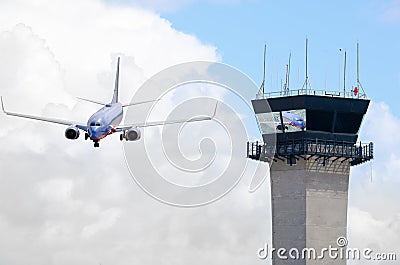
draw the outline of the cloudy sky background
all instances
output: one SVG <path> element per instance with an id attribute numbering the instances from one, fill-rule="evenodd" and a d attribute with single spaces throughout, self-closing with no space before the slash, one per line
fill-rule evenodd
<path id="1" fill-rule="evenodd" d="M 340 85 L 340 48 L 347 48 L 355 57 L 355 41 L 360 40 L 362 47 L 363 84 L 373 101 L 361 131 L 361 139 L 374 141 L 376 158 L 373 163 L 352 169 L 349 208 L 349 241 L 352 246 L 368 246 L 381 251 L 399 251 L 400 241 L 399 171 L 400 163 L 399 142 L 394 133 L 400 130 L 397 99 L 400 94 L 400 73 L 398 52 L 400 19 L 400 1 L 336 1 L 335 6 L 319 4 L 312 0 L 302 7 L 286 1 L 275 4 L 254 0 L 222 1 L 179 0 L 173 1 L 113 1 L 87 0 L 74 4 L 67 0 L 0 1 L 0 94 L 4 96 L 7 109 L 16 111 L 82 121 L 98 108 L 89 103 L 77 102 L 76 96 L 108 101 L 113 87 L 116 57 L 121 55 L 121 100 L 127 102 L 142 83 L 160 70 L 178 63 L 196 60 L 222 61 L 241 69 L 258 83 L 262 75 L 262 46 L 266 40 L 271 48 L 268 88 L 278 87 L 289 51 L 293 52 L 294 85 L 303 73 L 303 39 L 307 34 L 314 44 L 314 58 L 327 58 L 322 67 L 315 61 L 310 63 L 314 70 L 312 85 L 323 87 L 327 84 L 336 88 Z M 235 190 L 216 204 L 194 209 L 178 209 L 161 204 L 145 194 L 132 180 L 125 164 L 122 147 L 117 136 L 111 136 L 101 143 L 101 150 L 96 150 L 81 138 L 74 142 L 64 139 L 64 126 L 46 124 L 0 115 L 0 184 L 0 265 L 39 264 L 205 264 L 257 264 L 256 250 L 270 240 L 269 181 L 253 195 L 246 191 L 252 175 L 247 174 Z M 349 74 L 349 86 L 354 85 L 354 59 Z M 200 126 L 195 139 L 206 133 Z M 304 12 L 310 12 L 307 18 L 300 16 Z M 292 16 L 289 21 L 284 19 L 286 14 Z"/>

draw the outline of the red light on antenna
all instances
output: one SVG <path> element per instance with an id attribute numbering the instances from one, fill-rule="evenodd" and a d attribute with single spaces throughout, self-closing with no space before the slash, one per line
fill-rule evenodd
<path id="1" fill-rule="evenodd" d="M 353 91 L 353 92 L 356 97 L 359 91 L 358 87 L 355 87 Z"/>

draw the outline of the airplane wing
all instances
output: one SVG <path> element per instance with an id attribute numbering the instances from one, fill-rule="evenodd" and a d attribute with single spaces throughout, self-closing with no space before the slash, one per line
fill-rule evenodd
<path id="1" fill-rule="evenodd" d="M 212 116 L 207 116 L 197 117 L 189 119 L 185 119 L 166 121 L 162 121 L 146 122 L 134 124 L 126 125 L 122 125 L 115 128 L 115 131 L 119 132 L 122 131 L 128 130 L 128 129 L 137 127 L 142 128 L 147 127 L 151 127 L 163 125 L 177 124 L 194 122 L 211 120 L 215 117 L 217 109 L 218 103 L 219 102 L 217 102 Z"/>
<path id="2" fill-rule="evenodd" d="M 164 121 L 147 122 L 134 124 L 126 125 L 119 126 L 115 128 L 115 131 L 118 132 L 127 130 L 131 128 L 140 127 L 138 128 L 151 127 L 163 125 L 177 124 L 193 122 L 200 121 L 212 120 L 212 117 L 206 117 L 208 116 L 204 117 L 199 117 L 183 120 L 185 119 L 180 120 Z"/>
<path id="3" fill-rule="evenodd" d="M 63 120 L 59 119 L 42 117 L 31 115 L 17 113 L 11 112 L 6 111 L 4 107 L 3 99 L 4 98 L 0 97 L 1 101 L 1 104 L 3 112 L 7 115 L 19 117 L 36 120 L 53 123 L 65 125 L 69 126 L 74 125 L 78 128 L 82 130 L 87 131 L 87 127 L 86 124 L 76 122 L 72 121 Z"/>

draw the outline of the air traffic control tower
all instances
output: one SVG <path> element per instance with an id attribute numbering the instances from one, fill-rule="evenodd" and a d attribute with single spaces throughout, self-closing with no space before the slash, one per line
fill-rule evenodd
<path id="1" fill-rule="evenodd" d="M 248 158 L 264 161 L 271 162 L 270 176 L 271 182 L 272 226 L 272 247 L 276 249 L 284 248 L 288 251 L 294 248 L 299 250 L 301 258 L 303 248 L 315 248 L 317 257 L 323 248 L 338 247 L 337 242 L 338 237 L 346 237 L 347 223 L 348 193 L 350 167 L 363 163 L 373 158 L 373 143 L 362 144 L 358 142 L 358 132 L 370 101 L 357 91 L 345 92 L 337 92 L 317 91 L 309 89 L 301 89 L 262 95 L 262 99 L 254 99 L 252 104 L 263 135 L 263 143 L 248 143 Z M 288 264 L 331 264 L 346 264 L 346 259 L 331 259 L 327 252 L 324 259 L 305 258 L 293 259 L 289 257 L 286 261 L 278 258 L 275 251 L 273 258 L 273 265 Z M 270 141 L 271 135 L 276 135 L 276 141 Z"/>

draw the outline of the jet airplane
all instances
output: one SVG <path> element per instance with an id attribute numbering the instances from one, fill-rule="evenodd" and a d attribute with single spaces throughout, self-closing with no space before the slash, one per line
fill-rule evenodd
<path id="1" fill-rule="evenodd" d="M 295 127 L 299 129 L 304 130 L 306 129 L 306 123 L 303 118 L 298 115 L 293 113 L 289 111 L 282 111 L 283 125 L 284 123 L 285 129 L 285 130 L 289 129 L 287 125 Z M 278 130 L 282 130 L 282 125 L 280 124 L 278 124 L 276 128 Z"/>
<path id="2" fill-rule="evenodd" d="M 2 97 L 0 97 L 3 112 L 8 115 L 47 122 L 65 125 L 69 127 L 65 131 L 65 136 L 67 139 L 74 140 L 80 136 L 80 131 L 85 132 L 85 140 L 91 139 L 94 143 L 94 147 L 99 147 L 99 141 L 109 135 L 114 133 L 121 132 L 119 140 L 134 141 L 141 139 L 141 128 L 154 126 L 200 121 L 212 120 L 216 114 L 217 104 L 215 106 L 214 112 L 212 116 L 197 117 L 185 120 L 162 121 L 148 122 L 126 125 L 120 125 L 123 118 L 123 111 L 125 107 L 158 101 L 156 100 L 152 100 L 132 103 L 125 105 L 121 104 L 118 100 L 119 82 L 119 72 L 120 58 L 118 58 L 114 91 L 112 99 L 110 103 L 106 104 L 92 100 L 78 98 L 93 103 L 103 105 L 103 107 L 92 115 L 88 120 L 86 124 L 70 121 L 36 116 L 11 112 L 5 110 L 5 109 Z"/>

